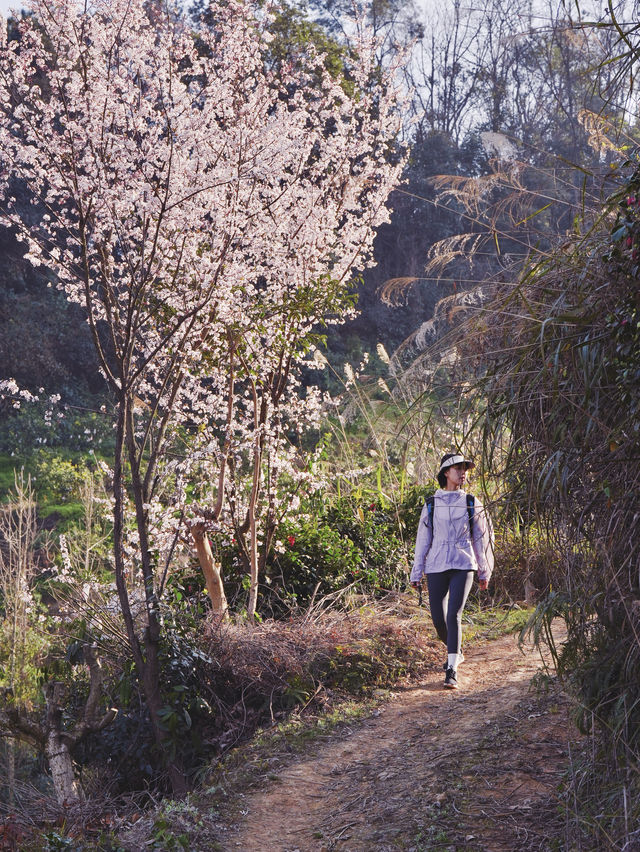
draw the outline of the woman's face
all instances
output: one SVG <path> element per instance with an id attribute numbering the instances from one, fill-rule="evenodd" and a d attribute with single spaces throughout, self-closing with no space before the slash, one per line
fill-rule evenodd
<path id="1" fill-rule="evenodd" d="M 447 481 L 446 490 L 457 490 L 461 488 L 465 481 L 467 471 L 465 463 L 460 463 L 451 466 L 445 469 L 444 474 Z"/>

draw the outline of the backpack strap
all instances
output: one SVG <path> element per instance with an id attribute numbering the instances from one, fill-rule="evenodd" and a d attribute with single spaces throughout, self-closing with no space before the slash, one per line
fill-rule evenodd
<path id="1" fill-rule="evenodd" d="M 431 524 L 430 525 L 433 533 L 433 526 L 434 504 L 434 495 L 428 496 L 425 501 L 425 504 L 427 508 L 427 525 Z"/>
<path id="2" fill-rule="evenodd" d="M 469 519 L 469 525 L 471 537 L 473 540 L 474 526 L 474 522 L 475 500 L 474 496 L 470 494 L 467 494 L 466 497 L 467 510 Z"/>

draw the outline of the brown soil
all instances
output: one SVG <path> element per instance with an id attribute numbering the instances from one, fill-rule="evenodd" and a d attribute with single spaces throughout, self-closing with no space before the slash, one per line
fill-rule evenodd
<path id="1" fill-rule="evenodd" d="M 568 702 L 556 686 L 544 696 L 529 689 L 531 680 L 541 665 L 539 654 L 531 648 L 522 653 L 511 635 L 469 649 L 459 671 L 460 689 L 443 690 L 443 673 L 434 674 L 418 685 L 398 690 L 372 717 L 336 735 L 313 757 L 301 757 L 281 770 L 279 777 L 262 790 L 248 794 L 241 804 L 244 821 L 225 834 L 221 849 L 230 852 L 324 852 L 335 849 L 344 852 L 384 852 L 388 850 L 488 850 L 492 852 L 559 848 L 557 834 L 562 828 L 557 791 L 568 759 L 569 740 L 578 737 L 567 716 Z"/>

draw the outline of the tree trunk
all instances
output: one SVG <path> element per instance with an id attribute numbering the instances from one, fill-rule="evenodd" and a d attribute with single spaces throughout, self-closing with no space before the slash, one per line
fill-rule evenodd
<path id="1" fill-rule="evenodd" d="M 57 800 L 60 805 L 70 804 L 84 800 L 84 793 L 74 774 L 73 765 L 68 745 L 64 737 L 58 730 L 51 730 L 46 737 L 45 752 L 51 773 L 54 788 Z"/>
<path id="2" fill-rule="evenodd" d="M 161 666 L 159 653 L 162 629 L 159 604 L 155 583 L 155 574 L 149 538 L 148 515 L 146 507 L 149 496 L 146 492 L 141 472 L 142 451 L 137 448 L 135 440 L 135 425 L 133 417 L 133 407 L 131 399 L 127 407 L 125 438 L 129 459 L 131 483 L 133 494 L 139 543 L 141 565 L 144 583 L 147 623 L 144 642 L 146 656 L 142 679 L 143 689 L 158 749 L 165 763 L 171 783 L 173 793 L 177 796 L 184 796 L 188 791 L 188 785 L 177 750 L 173 747 L 161 723 L 160 712 L 163 705 L 160 683 Z"/>
<path id="3" fill-rule="evenodd" d="M 249 551 L 250 573 L 250 586 L 247 612 L 249 620 L 254 621 L 257 605 L 259 572 L 256 511 L 258 498 L 262 477 L 262 447 L 264 438 L 260 431 L 264 425 L 266 417 L 266 403 L 264 395 L 260 406 L 254 385 L 253 389 L 254 419 L 255 436 L 254 441 L 252 486 L 247 513 L 249 528 L 250 544 Z"/>
<path id="4" fill-rule="evenodd" d="M 208 594 L 211 600 L 213 613 L 222 620 L 228 620 L 228 607 L 219 564 L 215 562 L 204 524 L 199 523 L 191 526 L 191 531 L 201 568 L 204 575 Z"/>
<path id="5" fill-rule="evenodd" d="M 46 705 L 46 716 L 44 730 L 44 749 L 51 773 L 54 789 L 58 803 L 62 805 L 84 800 L 84 794 L 74 775 L 73 765 L 70 752 L 70 748 L 74 741 L 73 735 L 68 735 L 62 728 L 64 693 L 64 685 L 59 682 L 54 681 L 46 683 L 44 690 Z"/>
<path id="6" fill-rule="evenodd" d="M 247 513 L 249 524 L 250 545 L 249 550 L 250 572 L 250 586 L 247 613 L 249 620 L 254 621 L 257 605 L 259 570 L 258 553 L 256 507 L 261 475 L 261 450 L 256 438 L 256 446 L 254 450 L 254 465 L 252 490 Z"/>
<path id="7" fill-rule="evenodd" d="M 257 606 L 258 588 L 258 574 L 259 570 L 258 559 L 257 534 L 257 528 L 255 516 L 255 510 L 252 506 L 250 520 L 250 584 L 247 614 L 250 620 L 254 621 Z"/>
<path id="8" fill-rule="evenodd" d="M 156 744 L 164 762 L 169 778 L 173 794 L 177 797 L 184 797 L 190 788 L 178 753 L 178 749 L 172 749 L 167 733 L 163 728 L 160 719 L 160 711 L 163 706 L 159 680 L 160 666 L 158 651 L 158 642 L 148 637 L 145 643 L 146 662 L 142 680 L 142 685 Z"/>
<path id="9" fill-rule="evenodd" d="M 158 751 L 164 760 L 168 771 L 173 791 L 178 796 L 186 794 L 188 787 L 186 778 L 175 758 L 170 758 L 166 733 L 161 726 L 159 714 L 162 705 L 159 652 L 160 630 L 157 601 L 153 587 L 153 578 L 148 559 L 146 520 L 142 504 L 139 468 L 129 445 L 130 459 L 133 463 L 132 477 L 136 502 L 136 513 L 144 575 L 148 625 L 146 629 L 143 654 L 131 612 L 125 576 L 124 545 L 125 487 L 123 457 L 129 421 L 129 406 L 126 394 L 122 394 L 119 401 L 114 461 L 114 549 L 116 586 L 139 681 L 144 694 Z"/>
<path id="10" fill-rule="evenodd" d="M 15 764 L 16 742 L 14 738 L 7 738 L 6 744 L 7 748 L 7 780 L 8 802 L 9 806 L 13 808 L 15 801 Z"/>

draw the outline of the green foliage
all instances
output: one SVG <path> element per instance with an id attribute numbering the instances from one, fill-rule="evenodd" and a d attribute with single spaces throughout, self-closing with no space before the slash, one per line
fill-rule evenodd
<path id="1" fill-rule="evenodd" d="M 388 590 L 403 588 L 407 579 L 420 514 L 428 488 L 406 487 L 402 499 L 392 503 L 376 490 L 363 490 L 344 497 L 315 496 L 304 502 L 297 511 L 285 517 L 278 529 L 276 538 L 260 577 L 263 610 L 280 616 L 328 595 L 350 588 L 354 592 L 378 595 Z M 212 543 L 222 565 L 226 592 L 231 601 L 241 602 L 246 594 L 246 570 L 235 541 L 213 535 Z M 197 591 L 203 587 L 202 577 L 187 569 L 169 582 L 168 593 L 171 599 L 190 610 L 197 619 Z"/>
<path id="2" fill-rule="evenodd" d="M 402 588 L 405 584 L 420 512 L 424 501 L 425 490 L 416 488 L 407 490 L 405 501 L 394 509 L 380 499 L 349 497 L 335 498 L 315 507 L 316 511 L 286 520 L 279 532 L 279 542 L 266 570 L 269 586 L 292 604 L 305 606 L 313 596 L 319 597 L 353 584 L 363 592 L 377 594 L 386 590 Z"/>
<path id="3" fill-rule="evenodd" d="M 310 44 L 320 53 L 325 54 L 325 67 L 335 78 L 343 73 L 346 48 L 328 34 L 324 28 L 310 19 L 301 8 L 291 4 L 282 3 L 276 8 L 274 20 L 270 29 L 273 36 L 269 52 L 269 60 L 278 69 L 283 63 L 294 61 Z"/>
<path id="4" fill-rule="evenodd" d="M 189 625 L 193 628 L 197 628 L 208 611 L 205 602 L 206 588 L 203 574 L 198 567 L 191 565 L 182 568 L 176 567 L 169 575 L 163 597 L 166 605 L 174 618 L 184 625 Z"/>
<path id="5" fill-rule="evenodd" d="M 115 793 L 131 792 L 148 788 L 162 789 L 163 776 L 158 767 L 158 759 L 154 749 L 153 735 L 148 717 L 141 704 L 137 680 L 130 675 L 130 682 L 119 694 L 114 690 L 114 699 L 120 710 L 113 723 L 100 732 L 90 734 L 75 748 L 74 757 L 83 768 L 83 774 L 87 776 L 93 771 L 98 779 L 107 777 L 111 790 Z"/>
<path id="6" fill-rule="evenodd" d="M 189 835 L 185 832 L 176 836 L 168 819 L 161 815 L 156 818 L 153 827 L 153 832 L 148 845 L 150 849 L 161 850 L 190 850 L 190 844 Z"/>
<path id="7" fill-rule="evenodd" d="M 275 588 L 281 588 L 284 598 L 302 604 L 308 602 L 317 586 L 321 595 L 343 587 L 352 581 L 361 564 L 361 555 L 354 542 L 347 538 L 343 538 L 339 531 L 328 524 L 325 518 L 304 518 L 292 519 L 283 524 L 279 532 L 281 552 L 275 554 L 266 573 Z"/>
<path id="8" fill-rule="evenodd" d="M 49 647 L 46 638 L 37 623 L 38 607 L 26 629 L 22 629 L 19 639 L 19 648 L 16 643 L 12 623 L 0 612 L 0 691 L 10 690 L 4 700 L 21 708 L 30 709 L 39 708 L 42 703 L 42 660 Z M 19 651 L 19 658 L 16 663 L 18 677 L 11 670 L 10 661 L 17 647 Z"/>
<path id="9" fill-rule="evenodd" d="M 359 581 L 372 591 L 395 588 L 403 584 L 408 566 L 408 548 L 400 536 L 402 532 L 397 514 L 381 501 L 365 502 L 349 497 L 330 502 L 326 513 L 327 523 L 341 535 L 353 542 L 361 553 L 361 562 L 354 572 L 354 579 Z"/>
<path id="10" fill-rule="evenodd" d="M 32 471 L 32 480 L 41 500 L 47 503 L 58 501 L 63 502 L 78 497 L 78 489 L 85 479 L 87 472 L 87 467 L 83 461 L 72 460 L 67 454 L 48 448 L 40 448 L 33 453 L 29 466 Z"/>
<path id="11" fill-rule="evenodd" d="M 14 472 L 17 468 L 21 468 L 29 475 L 37 495 L 41 514 L 47 513 L 48 506 L 73 502 L 77 503 L 79 496 L 79 488 L 84 481 L 89 469 L 87 463 L 86 457 L 59 449 L 47 448 L 40 448 L 23 456 L 4 454 L 0 454 L 0 486 L 3 494 L 7 494 L 13 486 Z"/>
<path id="12" fill-rule="evenodd" d="M 18 456 L 6 454 L 0 454 L 0 493 L 4 498 L 14 488 L 16 471 L 24 467 L 24 459 Z"/>
<path id="13" fill-rule="evenodd" d="M 42 698 L 41 690 L 42 660 L 49 643 L 49 637 L 43 627 L 48 626 L 45 610 L 36 589 L 37 575 L 36 549 L 37 545 L 36 505 L 30 479 L 22 473 L 15 475 L 13 489 L 9 492 L 7 501 L 0 506 L 0 661 L 0 692 L 9 705 L 29 711 L 41 704 Z"/>
<path id="14" fill-rule="evenodd" d="M 105 506 L 104 499 L 106 495 L 103 484 L 103 473 L 96 470 L 96 456 L 92 453 L 86 454 L 61 448 L 41 447 L 23 456 L 0 454 L 0 499 L 13 487 L 14 471 L 19 468 L 29 475 L 38 501 L 38 515 L 46 520 L 47 528 L 57 527 L 58 532 L 64 532 L 78 539 L 102 537 L 100 550 L 103 555 L 109 538 L 106 534 Z M 85 528 L 88 523 L 97 530 Z M 87 517 L 87 510 L 91 517 L 90 523 Z"/>
<path id="15" fill-rule="evenodd" d="M 163 697 L 165 704 L 158 714 L 169 741 L 168 747 L 172 760 L 178 753 L 188 766 L 195 767 L 203 750 L 201 736 L 203 726 L 211 724 L 215 717 L 215 711 L 203 695 L 202 678 L 210 673 L 215 667 L 215 663 L 197 644 L 194 636 L 185 631 L 177 620 L 165 621 L 160 658 L 163 674 Z"/>
<path id="16" fill-rule="evenodd" d="M 178 759 L 190 776 L 196 773 L 212 751 L 212 745 L 207 742 L 219 722 L 213 704 L 216 698 L 215 681 L 218 667 L 205 650 L 198 632 L 202 630 L 201 620 L 196 625 L 190 613 L 178 608 L 163 610 L 165 624 L 159 656 L 162 669 L 161 698 L 164 703 L 158 715 L 166 737 L 166 747 L 171 759 Z M 113 788 L 123 792 L 142 789 L 148 786 L 161 788 L 165 780 L 147 713 L 142 705 L 138 677 L 131 659 L 119 660 L 119 671 L 113 671 L 111 693 L 121 710 L 114 722 L 105 730 L 89 736 L 77 749 L 77 759 L 87 766 L 101 767 L 111 775 Z"/>
<path id="17" fill-rule="evenodd" d="M 619 390 L 621 402 L 634 418 L 633 425 L 636 431 L 640 430 L 640 358 L 640 308 L 636 293 L 617 305 L 615 311 L 607 315 L 606 326 L 613 349 L 611 364 L 613 374 L 612 378 Z"/>
<path id="18" fill-rule="evenodd" d="M 45 848 L 46 852 L 64 852 L 64 850 L 71 850 L 74 852 L 83 848 L 83 844 L 79 846 L 72 838 L 61 834 L 55 831 L 50 831 L 43 835 L 43 839 L 46 843 Z"/>

